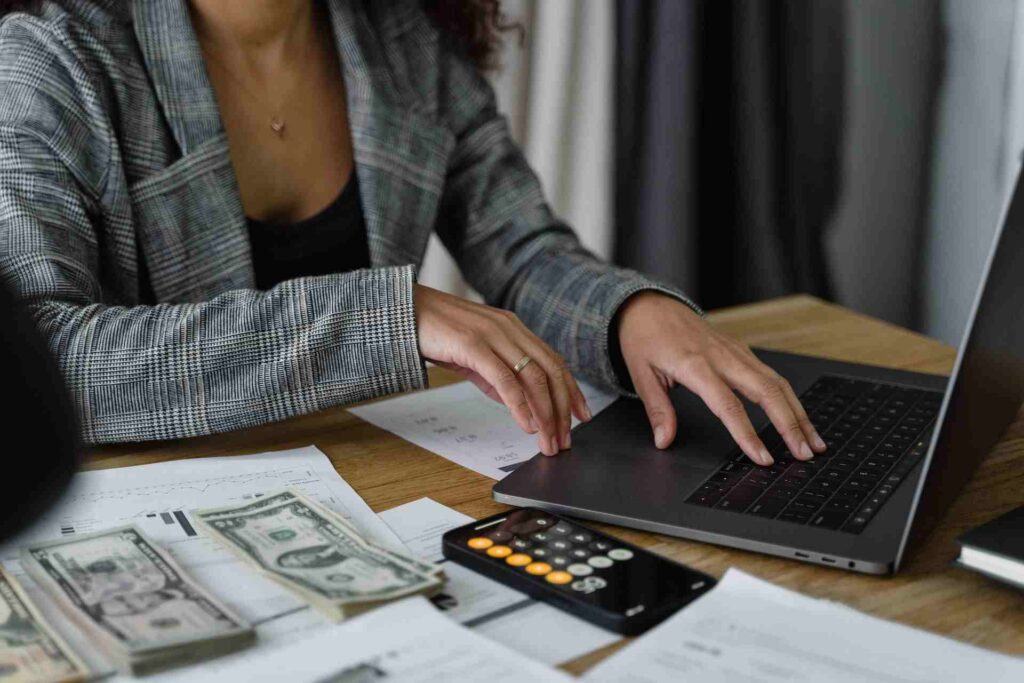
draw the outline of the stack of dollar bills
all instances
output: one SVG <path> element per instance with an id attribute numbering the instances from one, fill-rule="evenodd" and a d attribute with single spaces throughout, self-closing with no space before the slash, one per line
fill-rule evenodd
<path id="1" fill-rule="evenodd" d="M 250 625 L 197 585 L 171 558 L 133 525 L 97 533 L 33 545 L 22 550 L 22 564 L 27 573 L 45 590 L 101 651 L 121 670 L 127 673 L 141 674 L 234 651 L 253 642 L 256 634 Z"/>
<path id="2" fill-rule="evenodd" d="M 368 541 L 342 517 L 299 492 L 289 490 L 264 496 L 245 504 L 192 512 L 193 519 L 209 536 L 225 544 L 248 564 L 288 589 L 332 620 L 339 621 L 395 599 L 416 594 L 432 596 L 444 585 L 445 578 L 440 567 Z"/>
<path id="3" fill-rule="evenodd" d="M 88 674 L 88 670 L 71 649 L 47 624 L 13 577 L 0 566 L 0 681 L 22 683 L 52 682 L 65 683 L 84 680 Z"/>

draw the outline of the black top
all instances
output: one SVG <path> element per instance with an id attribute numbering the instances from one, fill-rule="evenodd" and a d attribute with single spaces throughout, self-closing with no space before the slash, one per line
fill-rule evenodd
<path id="1" fill-rule="evenodd" d="M 318 214 L 294 224 L 282 225 L 248 219 L 251 246 L 257 287 L 263 291 L 291 278 L 344 272 L 369 267 L 370 261 L 365 223 L 359 196 L 357 175 L 353 170 L 348 182 L 333 202 Z"/>

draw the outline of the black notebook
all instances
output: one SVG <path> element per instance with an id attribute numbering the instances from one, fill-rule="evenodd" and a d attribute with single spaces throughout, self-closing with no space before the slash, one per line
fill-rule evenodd
<path id="1" fill-rule="evenodd" d="M 962 566 L 1013 586 L 1024 591 L 1024 507 L 1020 507 L 961 536 L 958 540 L 961 550 L 956 562 Z"/>

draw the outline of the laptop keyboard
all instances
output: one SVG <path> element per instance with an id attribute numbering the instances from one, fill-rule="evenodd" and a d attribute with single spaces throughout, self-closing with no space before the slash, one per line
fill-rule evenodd
<path id="1" fill-rule="evenodd" d="M 776 430 L 770 424 L 760 435 L 776 462 L 770 467 L 756 466 L 739 450 L 687 499 L 688 503 L 820 528 L 860 534 L 926 452 L 943 393 L 829 375 L 820 378 L 799 398 L 829 449 L 806 463 L 793 458 Z"/>

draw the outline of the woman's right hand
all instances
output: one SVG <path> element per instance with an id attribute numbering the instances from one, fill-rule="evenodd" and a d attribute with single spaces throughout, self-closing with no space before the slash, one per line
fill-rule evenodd
<path id="1" fill-rule="evenodd" d="M 472 302 L 422 285 L 415 285 L 414 298 L 420 353 L 426 359 L 438 365 L 455 371 L 469 379 L 489 397 L 505 405 L 521 428 L 528 433 L 538 433 L 540 451 L 549 456 L 570 446 L 571 414 L 586 422 L 592 416 L 583 395 L 562 357 L 532 332 L 512 312 Z M 527 355 L 531 360 L 517 375 L 512 368 Z"/>

